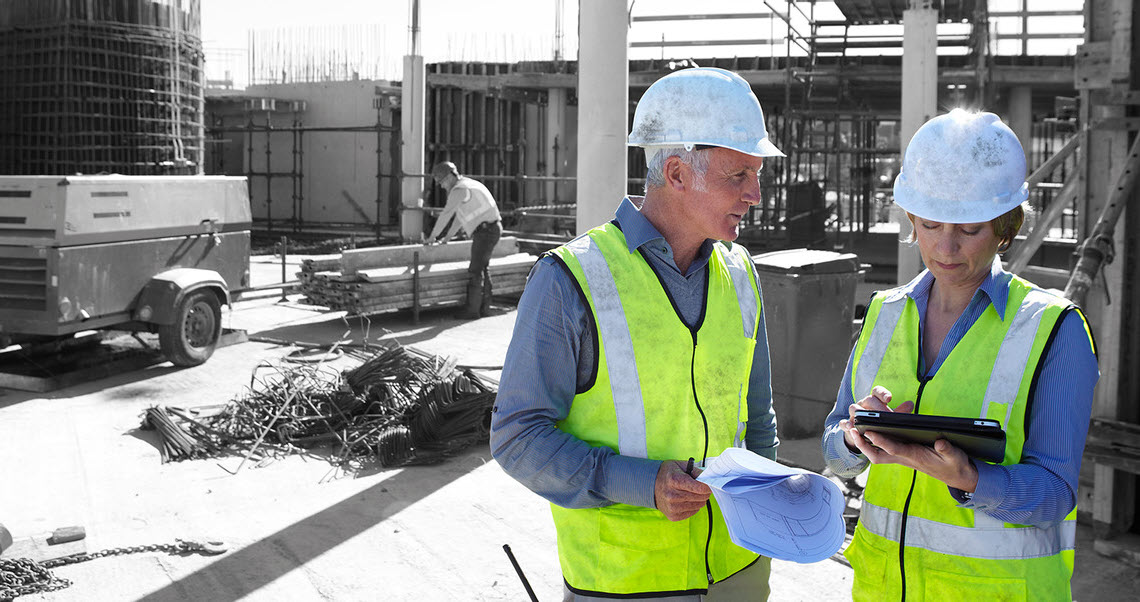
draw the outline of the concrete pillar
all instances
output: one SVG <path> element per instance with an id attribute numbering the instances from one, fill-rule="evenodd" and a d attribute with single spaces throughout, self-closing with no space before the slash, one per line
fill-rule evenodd
<path id="1" fill-rule="evenodd" d="M 628 113 L 628 57 L 627 2 L 615 0 L 579 0 L 578 140 L 577 234 L 610 220 L 626 190 L 626 145 Z"/>
<path id="2" fill-rule="evenodd" d="M 414 55 L 404 56 L 401 110 L 401 174 L 416 174 L 401 177 L 401 195 L 400 232 L 403 240 L 418 242 L 423 234 L 423 194 L 426 180 L 417 175 L 425 172 L 425 126 L 426 74 L 423 56 Z"/>
<path id="3" fill-rule="evenodd" d="M 937 30 L 938 12 L 932 5 L 932 0 L 908 0 L 908 7 L 903 14 L 904 37 L 903 42 L 901 117 L 899 142 L 901 156 L 914 133 L 922 124 L 937 114 Z M 897 277 L 900 284 L 907 282 L 922 270 L 921 259 L 916 246 L 900 243 L 897 256 L 898 260 Z M 895 205 L 892 214 L 899 226 L 900 238 L 905 238 L 911 230 L 911 225 L 904 212 Z"/>
<path id="4" fill-rule="evenodd" d="M 547 166 L 546 175 L 553 176 L 566 176 L 566 90 L 562 88 L 548 88 L 545 130 L 547 138 L 545 142 L 545 162 Z M 548 182 L 545 187 L 545 196 L 548 202 L 567 202 L 566 193 L 570 188 L 555 182 Z"/>
<path id="5" fill-rule="evenodd" d="M 1025 152 L 1030 172 L 1034 166 L 1029 162 L 1032 155 L 1032 88 L 1028 86 L 1018 86 L 1011 89 L 1009 93 L 1009 103 L 1008 112 L 1004 117 L 1006 122 L 1020 141 Z"/>
<path id="6" fill-rule="evenodd" d="M 401 108 L 401 139 L 400 143 L 401 161 L 400 169 L 401 177 L 400 187 L 401 193 L 400 231 L 402 240 L 416 242 L 423 237 L 423 194 L 426 180 L 418 176 L 425 172 L 425 136 L 426 72 L 420 45 L 421 6 L 419 0 L 413 0 L 410 9 L 410 35 L 409 54 L 404 57 Z"/>

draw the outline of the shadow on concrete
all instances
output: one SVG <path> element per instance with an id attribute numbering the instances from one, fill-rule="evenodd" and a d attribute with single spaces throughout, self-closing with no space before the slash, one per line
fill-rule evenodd
<path id="1" fill-rule="evenodd" d="M 266 538 L 227 554 L 208 566 L 170 584 L 141 599 L 154 602 L 183 602 L 203 600 L 222 602 L 241 600 L 294 570 L 303 569 L 305 564 L 383 522 L 482 465 L 485 461 L 478 455 L 490 453 L 482 445 L 476 447 L 441 464 L 409 467 L 365 490 L 282 529 Z"/>
<path id="2" fill-rule="evenodd" d="M 410 312 L 405 310 L 369 316 L 331 316 L 325 320 L 315 321 L 263 330 L 249 335 L 250 341 L 277 343 L 284 345 L 298 344 L 328 346 L 340 341 L 346 341 L 356 344 L 366 343 L 384 345 L 394 342 L 407 346 L 434 339 L 450 329 L 463 324 L 464 320 L 458 319 L 459 308 L 449 307 L 422 311 L 417 324 Z"/>
<path id="3" fill-rule="evenodd" d="M 151 395 L 161 398 L 161 388 L 131 387 L 122 393 L 114 392 L 115 388 L 126 385 L 134 385 L 181 370 L 208 369 L 205 365 L 193 368 L 180 368 L 165 362 L 157 365 L 127 371 L 94 379 L 81 383 L 46 392 L 25 391 L 14 389 L 0 388 L 0 409 L 16 405 L 30 400 L 49 399 L 64 399 L 80 397 L 99 392 L 106 392 L 109 397 L 128 399 Z"/>

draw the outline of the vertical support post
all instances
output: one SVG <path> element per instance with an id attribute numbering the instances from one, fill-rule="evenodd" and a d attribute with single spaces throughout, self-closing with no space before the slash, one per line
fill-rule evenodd
<path id="1" fill-rule="evenodd" d="M 1011 129 L 1021 143 L 1026 156 L 1027 165 L 1030 171 L 1034 170 L 1032 145 L 1033 141 L 1032 132 L 1032 88 L 1028 86 L 1017 86 L 1010 89 L 1008 113 L 1006 119 Z"/>
<path id="2" fill-rule="evenodd" d="M 286 288 L 284 285 L 287 281 L 287 270 L 286 266 L 287 262 L 287 237 L 283 235 L 280 241 L 281 263 L 281 273 L 282 281 L 281 296 L 277 302 L 283 302 L 287 301 Z"/>
<path id="3" fill-rule="evenodd" d="M 413 295 L 412 316 L 413 314 L 413 324 L 419 325 L 420 300 L 420 272 L 419 274 L 420 254 L 418 250 L 413 253 L 413 287 L 412 291 Z"/>
<path id="4" fill-rule="evenodd" d="M 903 14 L 904 31 L 903 36 L 901 119 L 899 140 L 901 157 L 915 131 L 935 114 L 937 109 L 937 29 L 938 11 L 933 6 L 932 0 L 908 0 L 908 7 Z M 900 242 L 897 255 L 897 279 L 900 284 L 907 282 L 921 271 L 921 261 L 917 247 Z M 912 227 L 904 212 L 895 205 L 892 209 L 894 220 L 899 226 L 900 239 L 905 237 Z"/>
<path id="5" fill-rule="evenodd" d="M 1101 375 L 1094 394 L 1092 417 L 1133 422 L 1138 420 L 1134 400 L 1137 394 L 1135 333 L 1137 304 L 1135 280 L 1137 274 L 1135 232 L 1137 222 L 1136 211 L 1124 209 L 1120 229 L 1112 238 L 1113 262 L 1102 266 L 1099 275 L 1094 275 L 1083 306 L 1099 346 L 1098 361 Z M 1085 44 L 1078 48 L 1077 56 L 1097 60 L 1078 61 L 1075 80 L 1080 93 L 1080 123 L 1087 125 L 1101 119 L 1129 116 L 1125 106 L 1111 101 L 1111 92 L 1127 92 L 1137 87 L 1138 47 L 1133 34 L 1136 8 L 1130 0 L 1088 0 L 1085 11 Z M 1126 156 L 1131 134 L 1125 129 L 1082 129 L 1078 173 L 1080 178 L 1077 198 L 1084 200 L 1077 224 L 1078 240 L 1085 240 L 1095 233 L 1094 224 L 1114 196 L 1117 187 L 1115 175 L 1124 168 L 1121 158 Z M 1131 529 L 1136 517 L 1136 476 L 1102 465 L 1093 467 L 1092 517 L 1098 550 L 1102 542 Z"/>
<path id="6" fill-rule="evenodd" d="M 272 113 L 268 110 L 265 111 L 266 124 L 265 129 L 266 133 L 265 144 L 265 169 L 266 195 L 268 226 L 269 230 L 273 229 L 271 208 L 272 206 L 272 177 L 273 175 L 271 157 L 272 153 L 271 149 L 272 139 Z"/>
<path id="7" fill-rule="evenodd" d="M 627 3 L 608 0 L 579 0 L 580 30 L 578 90 L 579 99 L 578 126 L 579 157 L 576 232 L 581 233 L 610 219 L 620 196 L 624 196 L 627 186 L 627 123 L 629 118 L 628 77 L 628 26 Z"/>

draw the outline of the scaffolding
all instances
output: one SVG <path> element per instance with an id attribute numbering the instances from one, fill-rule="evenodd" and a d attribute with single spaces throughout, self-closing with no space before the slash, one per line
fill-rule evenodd
<path id="1" fill-rule="evenodd" d="M 6 0 L 0 3 L 0 80 L 6 84 L 0 87 L 0 173 L 25 174 L 119 173 L 132 175 L 201 174 L 203 137 L 203 55 L 200 37 L 200 0 L 109 0 L 98 2 L 63 0 Z"/>

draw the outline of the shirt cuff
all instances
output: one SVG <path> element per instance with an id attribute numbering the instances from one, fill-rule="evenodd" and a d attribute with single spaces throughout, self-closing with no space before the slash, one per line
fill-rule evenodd
<path id="1" fill-rule="evenodd" d="M 962 507 L 980 510 L 996 509 L 1005 496 L 1005 492 L 1008 487 L 1008 475 L 1003 467 L 983 461 L 973 461 L 978 473 L 978 481 L 973 494 L 951 487 L 948 488 L 952 496 Z"/>
<path id="2" fill-rule="evenodd" d="M 861 453 L 855 453 L 847 446 L 842 429 L 837 425 L 825 432 L 822 444 L 824 458 L 827 466 L 833 473 L 842 478 L 851 478 L 856 476 L 866 469 L 869 462 Z"/>
<path id="3" fill-rule="evenodd" d="M 607 470 L 607 490 L 605 497 L 613 502 L 650 508 L 656 508 L 654 496 L 656 478 L 662 461 L 642 458 L 637 458 L 615 454 L 610 461 Z"/>

